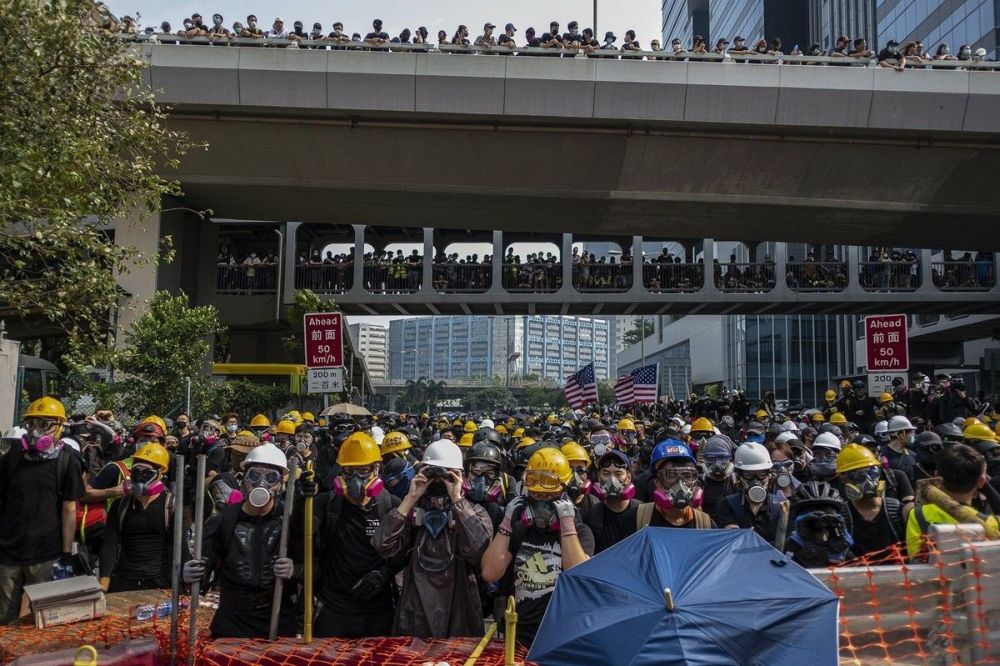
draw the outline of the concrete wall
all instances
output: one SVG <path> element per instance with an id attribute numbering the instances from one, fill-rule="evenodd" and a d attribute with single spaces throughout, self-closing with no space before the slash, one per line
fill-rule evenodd
<path id="1" fill-rule="evenodd" d="M 691 372 L 691 383 L 696 384 L 726 381 L 724 338 L 725 317 L 691 315 L 671 322 L 662 328 L 662 337 L 658 329 L 646 339 L 644 345 L 634 345 L 618 354 L 618 367 L 623 368 L 641 360 L 643 346 L 646 357 L 687 341 L 690 346 Z M 659 317 L 650 317 L 651 320 L 658 323 Z"/>
<path id="2" fill-rule="evenodd" d="M 143 314 L 146 302 L 153 296 L 157 288 L 158 270 L 156 264 L 134 265 L 131 270 L 118 276 L 118 285 L 130 295 L 123 299 L 119 313 L 117 342 L 120 346 L 125 340 L 123 333 Z M 115 227 L 115 244 L 135 247 L 145 259 L 155 258 L 159 252 L 160 230 L 160 212 L 145 213 L 135 219 L 118 221 Z"/>
<path id="3" fill-rule="evenodd" d="M 18 362 L 20 349 L 20 343 L 13 340 L 0 338 L 0 435 L 14 425 L 15 416 L 14 412 L 17 401 Z"/>

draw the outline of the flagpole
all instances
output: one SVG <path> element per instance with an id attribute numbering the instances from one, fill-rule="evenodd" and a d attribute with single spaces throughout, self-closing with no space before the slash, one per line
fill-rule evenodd
<path id="1" fill-rule="evenodd" d="M 640 329 L 640 337 L 641 357 L 641 361 L 640 366 L 645 366 L 645 359 L 644 342 L 645 336 L 644 319 L 644 315 L 639 315 Z"/>

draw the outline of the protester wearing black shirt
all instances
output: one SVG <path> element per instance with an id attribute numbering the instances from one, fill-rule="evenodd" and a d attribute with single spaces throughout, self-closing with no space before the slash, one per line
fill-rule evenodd
<path id="1" fill-rule="evenodd" d="M 598 460 L 598 477 L 591 492 L 602 501 L 583 517 L 585 524 L 593 531 L 596 553 L 606 549 L 634 533 L 636 529 L 636 512 L 640 502 L 634 499 L 635 488 L 632 482 L 632 462 L 626 454 L 617 450 L 610 450 Z"/>
<path id="2" fill-rule="evenodd" d="M 382 21 L 376 18 L 373 22 L 373 31 L 366 34 L 364 38 L 364 41 L 371 44 L 381 46 L 389 41 L 389 35 L 382 31 Z"/>

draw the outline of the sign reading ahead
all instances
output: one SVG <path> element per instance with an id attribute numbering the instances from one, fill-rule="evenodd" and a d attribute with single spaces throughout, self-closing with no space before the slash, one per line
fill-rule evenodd
<path id="1" fill-rule="evenodd" d="M 908 370 L 907 316 L 902 314 L 896 315 L 873 315 L 865 317 L 865 334 L 867 358 L 866 365 L 868 373 L 880 373 L 904 371 Z"/>
<path id="2" fill-rule="evenodd" d="M 339 368 L 344 366 L 343 339 L 343 321 L 341 313 L 311 313 L 304 315 L 304 335 L 305 365 L 310 368 Z"/>

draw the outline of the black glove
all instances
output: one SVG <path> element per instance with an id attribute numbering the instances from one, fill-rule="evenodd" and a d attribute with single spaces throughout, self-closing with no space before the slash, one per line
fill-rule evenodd
<path id="1" fill-rule="evenodd" d="M 74 559 L 72 553 L 65 552 L 60 554 L 58 562 L 59 565 L 72 571 L 74 567 Z"/>
<path id="2" fill-rule="evenodd" d="M 352 594 L 356 599 L 363 600 L 368 600 L 373 598 L 380 594 L 385 588 L 389 579 L 389 571 L 385 568 L 380 568 L 372 571 L 361 577 L 355 584 L 352 589 Z"/>
<path id="3" fill-rule="evenodd" d="M 303 497 L 315 497 L 319 492 L 319 486 L 315 479 L 315 471 L 310 470 L 302 472 L 297 481 L 297 492 Z"/>

